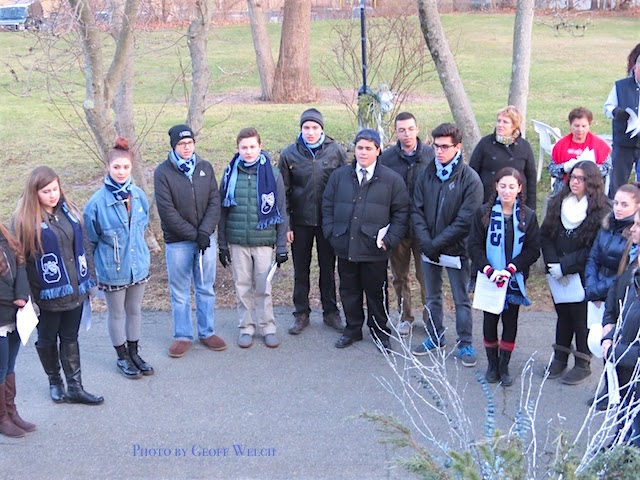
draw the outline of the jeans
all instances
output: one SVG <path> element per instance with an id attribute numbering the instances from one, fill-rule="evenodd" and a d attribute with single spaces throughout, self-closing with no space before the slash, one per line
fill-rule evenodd
<path id="1" fill-rule="evenodd" d="M 296 315 L 310 313 L 309 301 L 310 279 L 310 267 L 312 256 L 312 250 L 314 238 L 316 242 L 317 259 L 319 268 L 319 286 L 324 316 L 336 313 L 337 309 L 335 280 L 335 257 L 332 247 L 323 235 L 321 227 L 307 226 L 293 226 L 294 240 L 291 246 L 295 278 L 293 296 Z"/>
<path id="2" fill-rule="evenodd" d="M 60 342 L 69 344 L 76 343 L 78 339 L 78 333 L 82 316 L 83 304 L 72 310 L 56 312 L 41 310 L 39 321 L 37 325 L 38 336 L 37 347 L 46 347 L 58 344 L 58 337 L 60 338 Z"/>
<path id="3" fill-rule="evenodd" d="M 455 305 L 456 327 L 458 347 L 462 348 L 472 344 L 472 319 L 471 304 L 467 288 L 469 277 L 469 263 L 466 258 L 461 258 L 462 269 L 446 268 Z M 426 306 L 430 314 L 430 319 L 426 322 L 428 331 L 434 343 L 444 343 L 443 309 L 442 302 L 443 267 L 426 262 L 422 262 L 426 291 Z"/>
<path id="4" fill-rule="evenodd" d="M 174 339 L 194 341 L 191 307 L 191 285 L 193 281 L 195 293 L 197 330 L 199 338 L 208 338 L 214 335 L 214 316 L 215 298 L 214 285 L 216 273 L 217 249 L 214 236 L 210 235 L 210 245 L 201 256 L 196 242 L 185 241 L 166 244 L 166 260 L 174 326 Z"/>
<path id="5" fill-rule="evenodd" d="M 7 375 L 13 373 L 17 356 L 20 348 L 20 339 L 17 331 L 7 333 L 6 337 L 0 336 L 0 384 L 3 384 Z"/>

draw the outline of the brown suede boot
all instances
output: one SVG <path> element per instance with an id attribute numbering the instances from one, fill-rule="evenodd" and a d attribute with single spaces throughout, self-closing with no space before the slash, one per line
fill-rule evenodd
<path id="1" fill-rule="evenodd" d="M 16 408 L 15 401 L 16 392 L 15 373 L 11 373 L 6 376 L 5 381 L 5 398 L 7 414 L 12 422 L 17 426 L 26 432 L 31 432 L 36 429 L 36 425 L 22 419 L 19 415 Z"/>
<path id="2" fill-rule="evenodd" d="M 5 396 L 6 388 L 5 382 L 0 385 L 0 433 L 9 437 L 17 438 L 25 436 L 25 431 L 13 423 L 9 417 L 7 413 L 6 406 L 6 400 Z"/>

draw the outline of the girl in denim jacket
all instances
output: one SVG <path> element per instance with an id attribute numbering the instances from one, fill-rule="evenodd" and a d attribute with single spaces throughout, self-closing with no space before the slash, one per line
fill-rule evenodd
<path id="1" fill-rule="evenodd" d="M 141 328 L 141 306 L 146 284 L 149 278 L 150 254 L 144 236 L 149 220 L 149 208 L 148 201 L 143 191 L 132 183 L 132 171 L 134 156 L 125 138 L 118 138 L 115 145 L 107 154 L 107 173 L 103 185 L 90 199 L 84 210 L 84 216 L 88 239 L 91 245 L 99 288 L 104 292 L 108 309 L 107 318 L 109 334 L 118 356 L 117 365 L 124 377 L 134 379 L 154 373 L 154 369 L 137 354 Z"/>

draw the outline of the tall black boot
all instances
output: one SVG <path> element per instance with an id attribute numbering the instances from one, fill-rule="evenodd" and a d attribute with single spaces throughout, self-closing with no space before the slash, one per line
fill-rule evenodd
<path id="1" fill-rule="evenodd" d="M 498 367 L 499 367 L 500 380 L 503 386 L 510 386 L 513 384 L 513 380 L 509 373 L 508 367 L 510 360 L 511 356 L 511 352 L 504 350 L 499 350 L 499 363 Z"/>
<path id="2" fill-rule="evenodd" d="M 90 394 L 83 389 L 81 377 L 81 373 L 79 351 L 79 346 L 77 342 L 72 343 L 60 343 L 60 352 L 62 365 L 67 381 L 67 391 L 66 400 L 70 403 L 79 403 L 91 405 L 98 405 L 103 403 L 103 397 Z"/>
<path id="3" fill-rule="evenodd" d="M 58 351 L 58 347 L 56 344 L 42 347 L 36 345 L 36 349 L 38 353 L 43 368 L 48 377 L 50 388 L 50 393 L 52 400 L 56 403 L 60 403 L 65 401 L 65 387 L 60 372 L 60 364 Z"/>
<path id="4" fill-rule="evenodd" d="M 141 378 L 142 373 L 136 366 L 133 362 L 128 353 L 125 344 L 114 347 L 116 350 L 118 356 L 117 365 L 120 371 L 125 378 L 136 379 Z"/>
<path id="5" fill-rule="evenodd" d="M 499 370 L 498 351 L 498 347 L 485 347 L 488 361 L 488 367 L 485 376 L 487 383 L 497 383 L 500 378 Z"/>
<path id="6" fill-rule="evenodd" d="M 570 385 L 577 385 L 583 381 L 591 375 L 590 364 L 591 355 L 575 351 L 573 353 L 575 357 L 575 365 L 571 370 L 564 374 L 561 380 L 562 383 Z"/>
<path id="7" fill-rule="evenodd" d="M 130 358 L 135 366 L 146 376 L 153 375 L 154 371 L 153 367 L 142 359 L 138 354 L 138 341 L 127 341 L 127 348 Z"/>

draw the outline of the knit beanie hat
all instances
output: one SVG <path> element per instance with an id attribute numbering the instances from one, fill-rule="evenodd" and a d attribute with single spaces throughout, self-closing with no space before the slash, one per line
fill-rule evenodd
<path id="1" fill-rule="evenodd" d="M 185 138 L 191 138 L 195 141 L 194 133 L 189 126 L 183 124 L 174 126 L 168 131 L 170 138 L 170 144 L 172 149 L 175 149 L 175 147 L 179 141 Z"/>
<path id="2" fill-rule="evenodd" d="M 300 119 L 300 128 L 306 121 L 312 121 L 320 125 L 324 130 L 324 124 L 323 117 L 320 111 L 314 108 L 312 108 L 303 112 Z"/>
<path id="3" fill-rule="evenodd" d="M 372 129 L 363 129 L 358 132 L 355 138 L 354 143 L 355 144 L 360 140 L 364 139 L 365 140 L 373 141 L 379 149 L 381 142 L 380 136 L 378 132 Z"/>

